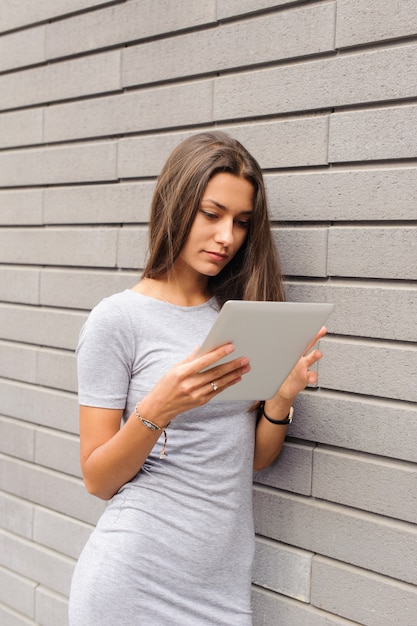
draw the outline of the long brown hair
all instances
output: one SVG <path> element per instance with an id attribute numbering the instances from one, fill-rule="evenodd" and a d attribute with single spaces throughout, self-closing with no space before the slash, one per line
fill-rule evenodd
<path id="1" fill-rule="evenodd" d="M 163 275 L 170 270 L 178 257 L 186 241 L 206 187 L 210 179 L 217 173 L 227 172 L 247 180 L 254 186 L 253 212 L 245 241 L 233 259 L 217 276 L 208 278 L 210 293 L 215 296 L 220 307 L 227 299 L 284 301 L 282 278 L 277 251 L 271 235 L 266 195 L 262 172 L 256 160 L 239 142 L 223 132 L 213 131 L 194 135 L 184 140 L 171 154 L 165 164 L 158 179 L 152 201 L 149 231 L 149 254 L 143 273 L 143 277 L 155 277 Z"/>

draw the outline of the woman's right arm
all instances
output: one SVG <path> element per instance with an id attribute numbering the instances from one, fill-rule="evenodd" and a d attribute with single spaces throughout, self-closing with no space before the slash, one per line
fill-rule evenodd
<path id="1" fill-rule="evenodd" d="M 133 478 L 140 469 L 160 436 L 161 431 L 152 431 L 144 427 L 133 412 L 121 429 L 120 427 L 123 411 L 119 410 L 80 406 L 80 458 L 83 477 L 86 488 L 92 494 L 105 500 L 109 499 L 117 492 L 119 488 Z"/>
<path id="2" fill-rule="evenodd" d="M 160 430 L 148 430 L 134 412 L 120 429 L 123 409 L 108 409 L 81 405 L 80 410 L 80 447 L 82 472 L 87 491 L 107 501 L 126 483 L 134 477 L 142 466 L 161 434 Z M 214 365 L 217 361 L 231 353 L 234 347 L 227 344 L 196 358 L 196 351 L 165 374 L 152 390 L 140 403 L 140 414 L 144 418 L 163 428 L 179 414 L 207 403 L 215 394 L 238 382 L 249 369 L 248 360 L 244 358 L 239 358 L 222 365 Z M 211 385 L 214 381 L 218 387 L 216 392 Z"/>

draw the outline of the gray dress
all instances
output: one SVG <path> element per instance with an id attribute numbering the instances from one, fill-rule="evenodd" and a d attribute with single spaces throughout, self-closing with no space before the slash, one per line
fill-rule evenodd
<path id="1" fill-rule="evenodd" d="M 252 625 L 250 593 L 254 540 L 252 505 L 252 474 L 255 420 L 247 402 L 210 402 L 203 407 L 179 414 L 168 429 L 168 458 L 160 459 L 163 435 L 159 440 L 138 474 L 111 499 L 81 554 L 74 573 L 70 597 L 70 626 L 248 626 Z M 148 393 L 167 370 L 191 353 L 196 345 L 200 345 L 217 315 L 214 299 L 196 307 L 179 307 L 127 290 L 102 301 L 92 312 L 82 331 L 78 348 L 79 400 L 82 405 L 124 409 L 124 420 L 131 414 L 136 403 Z"/>

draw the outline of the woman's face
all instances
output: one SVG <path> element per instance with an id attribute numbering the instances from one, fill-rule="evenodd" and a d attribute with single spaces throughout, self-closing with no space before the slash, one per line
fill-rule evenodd
<path id="1" fill-rule="evenodd" d="M 244 242 L 246 237 L 253 210 L 254 190 L 253 185 L 247 180 L 228 173 L 219 173 L 211 178 L 206 188 L 186 242 L 176 264 L 176 269 L 182 270 L 209 277 L 215 276 L 230 262 Z"/>

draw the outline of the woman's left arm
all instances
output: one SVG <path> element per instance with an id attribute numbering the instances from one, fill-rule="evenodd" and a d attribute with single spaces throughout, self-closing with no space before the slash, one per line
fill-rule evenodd
<path id="1" fill-rule="evenodd" d="M 301 391 L 307 386 L 317 382 L 317 372 L 308 369 L 322 357 L 322 353 L 317 349 L 310 351 L 317 341 L 327 333 L 326 328 L 323 327 L 308 347 L 305 353 L 299 360 L 274 397 L 265 402 L 262 413 L 257 424 L 255 437 L 254 470 L 259 471 L 269 466 L 277 457 L 281 451 L 287 431 L 287 425 L 274 424 L 266 418 L 265 414 L 274 421 L 286 420 L 289 414 L 296 396 Z"/>

